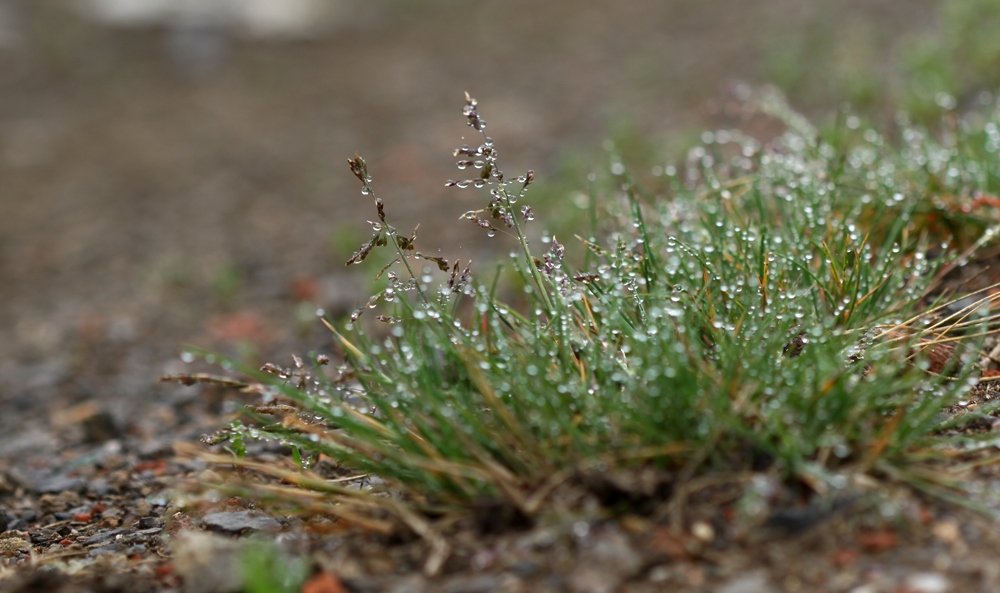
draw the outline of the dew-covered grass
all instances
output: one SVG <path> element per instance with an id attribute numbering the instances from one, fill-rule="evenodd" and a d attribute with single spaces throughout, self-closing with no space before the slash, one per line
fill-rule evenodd
<path id="1" fill-rule="evenodd" d="M 947 453 L 937 434 L 948 417 L 942 413 L 975 383 L 978 345 L 990 325 L 988 298 L 957 312 L 938 306 L 955 295 L 937 293 L 935 281 L 993 235 L 986 197 L 1000 194 L 1000 110 L 963 116 L 952 113 L 934 130 L 909 126 L 902 115 L 889 135 L 868 127 L 852 115 L 822 134 L 772 92 L 756 92 L 744 98 L 787 125 L 785 134 L 763 142 L 730 129 L 706 133 L 684 162 L 658 168 L 659 187 L 641 188 L 615 153 L 591 202 L 593 226 L 536 244 L 529 229 L 546 225 L 526 205 L 535 173 L 507 176 L 473 99 L 466 100 L 465 116 L 479 137 L 456 151 L 464 179 L 448 182 L 485 206 L 456 218 L 456 224 L 478 224 L 509 257 L 505 265 L 517 272 L 519 295 L 507 302 L 494 270 L 423 256 L 415 248 L 421 239 L 391 227 L 391 199 L 378 196 L 364 160 L 355 155 L 349 166 L 378 212 L 371 237 L 349 262 L 359 265 L 374 248 L 390 252 L 394 263 L 380 271 L 390 282 L 349 320 L 323 320 L 335 334 L 344 360 L 323 356 L 258 370 L 224 360 L 225 367 L 245 373 L 243 388 L 263 398 L 217 439 L 239 455 L 248 439 L 277 439 L 291 446 L 307 487 L 350 498 L 356 493 L 308 476 L 308 466 L 319 454 L 359 474 L 377 476 L 415 503 L 454 508 L 487 497 L 502 499 L 529 514 L 539 510 L 552 487 L 576 473 L 654 466 L 679 485 L 702 476 L 766 472 L 819 489 L 840 489 L 855 475 L 905 480 Z M 925 344 L 963 338 L 945 366 L 933 367 Z"/>

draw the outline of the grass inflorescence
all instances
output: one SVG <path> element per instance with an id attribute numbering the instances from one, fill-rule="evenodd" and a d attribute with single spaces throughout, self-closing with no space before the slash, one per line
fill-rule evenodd
<path id="1" fill-rule="evenodd" d="M 326 319 L 344 355 L 340 362 L 324 356 L 256 369 L 225 361 L 246 376 L 235 384 L 262 397 L 215 439 L 241 455 L 245 439 L 274 439 L 291 446 L 299 472 L 254 463 L 252 467 L 295 482 L 334 501 L 358 500 L 359 493 L 309 473 L 310 460 L 322 455 L 357 474 L 376 476 L 417 508 L 456 509 L 487 499 L 504 501 L 529 517 L 541 510 L 559 485 L 584 474 L 654 467 L 676 499 L 693 480 L 766 471 L 819 492 L 840 491 L 858 474 L 931 484 L 927 468 L 944 456 L 944 412 L 975 384 L 980 342 L 993 325 L 988 291 L 957 309 L 935 283 L 994 232 L 988 225 L 958 248 L 947 225 L 970 224 L 968 206 L 1000 191 L 1000 111 L 945 123 L 942 134 L 902 125 L 897 139 L 851 125 L 827 139 L 772 93 L 748 98 L 787 124 L 787 132 L 766 144 L 729 129 L 706 135 L 680 167 L 669 167 L 656 194 L 643 189 L 615 157 L 590 228 L 536 246 L 528 229 L 534 214 L 526 203 L 535 173 L 506 176 L 475 100 L 467 95 L 463 114 L 480 139 L 455 151 L 459 169 L 475 173 L 446 185 L 484 193 L 485 205 L 462 216 L 512 248 L 508 265 L 515 271 L 524 295 L 506 303 L 492 278 L 480 280 L 468 264 L 420 255 L 416 233 L 398 233 L 360 155 L 348 161 L 377 210 L 372 236 L 347 263 L 359 265 L 373 249 L 390 249 L 389 284 L 344 323 Z M 393 499 L 380 498 L 372 505 L 402 513 L 411 526 L 422 523 Z M 204 375 L 179 377 L 188 382 L 221 380 Z"/>

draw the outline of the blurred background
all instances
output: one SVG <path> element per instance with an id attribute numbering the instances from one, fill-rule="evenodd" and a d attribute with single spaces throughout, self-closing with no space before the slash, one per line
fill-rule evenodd
<path id="1" fill-rule="evenodd" d="M 363 303 L 378 263 L 345 269 L 344 263 L 369 235 L 374 210 L 345 163 L 356 151 L 364 156 L 390 217 L 401 230 L 422 224 L 417 247 L 428 253 L 486 262 L 510 251 L 502 237 L 491 240 L 458 215 L 483 204 L 481 194 L 444 187 L 444 180 L 458 177 L 451 151 L 472 136 L 461 115 L 464 90 L 476 97 L 509 176 L 533 168 L 539 180 L 534 196 L 539 228 L 568 219 L 589 173 L 607 166 L 607 138 L 639 172 L 662 168 L 704 129 L 738 125 L 728 108 L 735 83 L 776 84 L 787 93 L 794 107 L 824 123 L 847 104 L 863 116 L 890 126 L 897 108 L 930 122 L 943 111 L 972 108 L 1000 84 L 1000 0 L 638 0 L 465 2 L 432 0 L 0 0 L 0 407 L 2 428 L 58 427 L 68 410 L 106 410 L 121 430 L 142 431 L 164 419 L 161 404 L 189 397 L 186 390 L 154 383 L 161 374 L 184 369 L 177 355 L 184 342 L 256 359 L 289 361 L 289 353 L 328 348 L 328 335 L 315 320 L 316 308 L 346 313 Z"/>

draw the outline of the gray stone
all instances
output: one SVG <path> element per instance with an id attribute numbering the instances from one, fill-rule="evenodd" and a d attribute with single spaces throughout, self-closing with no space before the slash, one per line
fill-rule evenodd
<path id="1" fill-rule="evenodd" d="M 5 436 L 2 443 L 0 441 L 0 457 L 14 457 L 26 453 L 36 453 L 54 451 L 58 448 L 59 444 L 58 440 L 48 431 L 36 430 L 28 430 L 23 432 Z"/>
<path id="2" fill-rule="evenodd" d="M 94 557 L 113 553 L 117 550 L 117 546 L 113 545 L 90 549 L 88 552 L 89 555 Z"/>
<path id="3" fill-rule="evenodd" d="M 216 531 L 231 533 L 239 533 L 257 531 L 263 531 L 272 532 L 280 529 L 281 525 L 276 519 L 260 511 L 249 510 L 244 511 L 220 512 L 207 515 L 202 519 L 205 526 Z"/>
<path id="4" fill-rule="evenodd" d="M 479 575 L 458 575 L 447 580 L 441 587 L 440 591 L 443 593 L 489 593 L 499 590 L 500 586 L 500 577 L 490 574 L 481 574 Z"/>
<path id="5" fill-rule="evenodd" d="M 32 489 L 36 492 L 42 494 L 50 493 L 54 494 L 69 491 L 82 492 L 86 486 L 86 482 L 83 478 L 64 475 L 54 475 L 38 481 Z"/>
<path id="6" fill-rule="evenodd" d="M 123 435 L 122 431 L 113 415 L 108 410 L 99 410 L 93 414 L 83 419 L 81 423 L 84 433 L 84 437 L 87 442 L 94 443 L 103 443 L 109 441 L 120 439 Z"/>
<path id="7" fill-rule="evenodd" d="M 388 593 L 426 593 L 428 586 L 426 581 L 421 575 L 407 575 L 396 580 L 386 589 Z"/>
<path id="8" fill-rule="evenodd" d="M 926 572 L 922 572 L 909 575 L 905 580 L 905 590 L 917 593 L 945 593 L 951 589 L 951 585 L 948 579 L 942 574 Z"/>
<path id="9" fill-rule="evenodd" d="M 594 535 L 582 552 L 574 570 L 569 579 L 569 589 L 575 593 L 614 593 L 624 581 L 633 576 L 642 568 L 643 560 L 626 536 L 614 529 Z"/>
<path id="10" fill-rule="evenodd" d="M 531 577 L 537 574 L 541 571 L 541 566 L 532 561 L 523 559 L 517 561 L 510 565 L 510 571 L 515 574 L 522 577 Z"/>
<path id="11" fill-rule="evenodd" d="M 160 526 L 151 527 L 147 529 L 143 529 L 136 531 L 137 535 L 147 538 L 157 534 L 161 533 L 163 529 L 162 525 Z"/>
<path id="12" fill-rule="evenodd" d="M 182 577 L 184 584 L 183 593 L 237 593 L 243 590 L 244 581 L 243 568 L 244 551 L 240 541 L 234 540 L 221 536 L 203 532 L 185 531 L 172 541 L 171 546 L 174 553 L 174 563 L 177 574 Z"/>
<path id="13" fill-rule="evenodd" d="M 720 588 L 718 593 L 776 593 L 777 589 L 770 582 L 767 572 L 763 570 L 758 570 L 738 575 L 731 579 Z"/>
<path id="14" fill-rule="evenodd" d="M 97 533 L 91 536 L 83 542 L 83 546 L 90 546 L 107 542 L 114 539 L 118 535 L 126 531 L 124 528 L 110 530 Z"/>
<path id="15" fill-rule="evenodd" d="M 104 497 L 111 491 L 111 487 L 108 481 L 104 478 L 97 478 L 90 480 L 87 484 L 86 489 L 88 493 L 98 497 Z"/>
<path id="16" fill-rule="evenodd" d="M 172 441 L 165 439 L 155 439 L 150 441 L 145 442 L 139 446 L 138 451 L 140 457 L 144 459 L 159 459 L 169 456 L 173 451 Z"/>

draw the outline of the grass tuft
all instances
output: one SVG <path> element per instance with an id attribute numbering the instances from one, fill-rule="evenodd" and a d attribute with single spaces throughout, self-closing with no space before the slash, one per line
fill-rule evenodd
<path id="1" fill-rule="evenodd" d="M 360 265 L 373 249 L 389 249 L 393 261 L 381 271 L 389 282 L 343 325 L 324 319 L 340 345 L 343 360 L 335 364 L 324 356 L 256 369 L 225 359 L 224 366 L 244 375 L 234 386 L 260 398 L 213 441 L 226 443 L 240 457 L 246 440 L 276 440 L 290 446 L 298 471 L 238 460 L 335 501 L 358 505 L 358 492 L 311 474 L 310 465 L 319 457 L 388 483 L 372 489 L 403 493 L 407 505 L 386 499 L 369 506 L 393 512 L 418 529 L 433 533 L 406 505 L 427 509 L 471 508 L 484 499 L 501 500 L 528 517 L 542 510 L 558 485 L 581 475 L 655 468 L 676 499 L 702 483 L 764 470 L 820 493 L 844 491 L 856 475 L 903 480 L 955 494 L 957 485 L 943 478 L 934 483 L 936 463 L 955 454 L 942 435 L 949 408 L 975 385 L 982 340 L 995 327 L 994 297 L 984 290 L 962 306 L 937 283 L 993 236 L 986 198 L 999 193 L 1000 111 L 945 121 L 942 134 L 904 125 L 895 139 L 854 125 L 822 133 L 789 109 L 779 94 L 768 90 L 743 97 L 787 124 L 787 132 L 765 144 L 730 129 L 704 135 L 682 166 L 669 167 L 656 194 L 640 187 L 620 161 L 613 159 L 590 229 L 578 229 L 575 241 L 534 243 L 526 230 L 534 215 L 526 202 L 535 173 L 506 176 L 475 99 L 466 95 L 463 114 L 482 142 L 455 150 L 459 169 L 475 175 L 446 185 L 484 193 L 485 206 L 461 216 L 514 248 L 508 263 L 524 292 L 511 303 L 501 299 L 495 283 L 481 281 L 469 265 L 420 254 L 415 233 L 398 233 L 360 155 L 348 162 L 377 211 L 371 237 L 347 262 Z M 207 374 L 171 377 L 182 382 L 229 382 Z M 583 253 L 584 268 L 570 267 L 570 253 Z"/>

